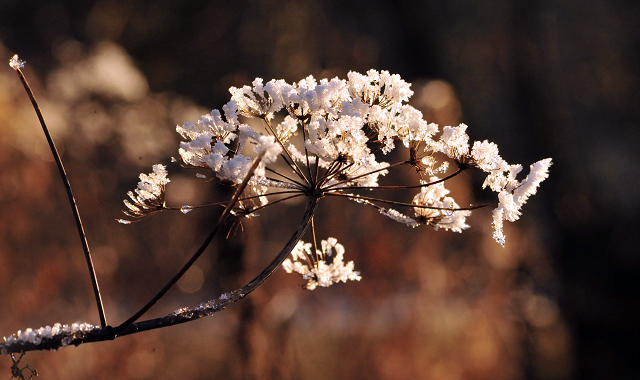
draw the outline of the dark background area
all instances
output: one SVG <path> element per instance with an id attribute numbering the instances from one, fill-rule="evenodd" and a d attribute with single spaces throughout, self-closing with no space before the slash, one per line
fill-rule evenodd
<path id="1" fill-rule="evenodd" d="M 155 114 L 156 119 L 138 133 L 114 132 L 82 149 L 83 137 L 72 128 L 58 134 L 68 152 L 70 177 L 74 183 L 73 167 L 91 184 L 76 185 L 81 211 L 88 209 L 90 243 L 103 248 L 138 252 L 153 244 L 185 248 L 167 236 L 183 236 L 197 243 L 207 228 L 162 216 L 154 234 L 137 225 L 129 235 L 118 232 L 108 235 L 125 191 L 135 186 L 137 174 L 163 158 L 176 154 L 177 136 L 167 135 L 154 153 L 123 143 L 160 129 L 171 135 L 173 126 L 224 104 L 229 100 L 228 87 L 249 84 L 255 76 L 296 81 L 311 74 L 318 78 L 338 76 L 344 78 L 349 70 L 387 69 L 418 86 L 434 79 L 448 82 L 458 98 L 461 117 L 441 120 L 468 124 L 472 139 L 496 141 L 506 161 L 527 164 L 553 156 L 551 174 L 518 223 L 519 234 L 530 234 L 536 256 L 514 265 L 506 276 L 515 290 L 531 279 L 533 288 L 559 308 L 569 350 L 557 361 L 540 361 L 534 338 L 525 322 L 523 337 L 516 339 L 519 353 L 507 361 L 517 370 L 505 373 L 477 370 L 439 377 L 432 372 L 428 378 L 509 378 L 640 379 L 640 275 L 639 230 L 640 166 L 640 4 L 633 1 L 368 1 L 266 1 L 207 2 L 171 0 L 155 1 L 1 1 L 0 6 L 0 41 L 4 46 L 5 63 L 15 52 L 28 62 L 27 72 L 44 99 L 51 98 L 52 74 L 74 60 L 89 56 L 106 40 L 122 47 L 147 80 L 151 103 L 141 100 L 131 109 Z M 16 288 L 36 282 L 29 274 L 58 278 L 67 278 L 56 255 L 40 256 L 51 247 L 66 260 L 76 257 L 73 233 L 37 231 L 35 219 L 67 217 L 64 201 L 49 160 L 41 158 L 30 164 L 29 149 L 11 140 L 22 136 L 18 132 L 2 136 L 3 221 L 2 271 L 10 274 L 1 282 L 0 299 L 21 294 Z M 143 281 L 171 273 L 172 267 L 149 273 L 135 269 L 148 264 L 148 259 L 121 258 L 105 287 L 118 293 L 118 317 L 122 317 L 149 295 L 127 291 L 126 278 Z M 1 334 L 52 323 L 32 308 L 11 303 L 0 306 Z M 236 269 L 218 275 L 206 285 L 215 290 L 233 285 L 239 273 L 255 264 L 251 256 L 219 254 L 212 264 Z M 237 340 L 236 357 L 257 353 L 255 333 L 271 344 L 292 327 L 285 324 L 261 336 L 250 323 L 226 339 Z M 257 319 L 252 313 L 268 304 L 273 295 L 265 293 L 222 318 L 233 326 Z M 260 243 L 275 251 L 276 243 L 221 242 L 219 252 L 261 251 Z M 411 378 L 428 372 L 398 372 L 373 369 L 359 373 L 370 378 Z M 360 258 L 372 274 L 384 269 L 390 259 L 380 252 L 381 257 Z M 22 93 L 6 94 L 3 121 L 12 119 Z M 109 110 L 125 107 L 111 96 L 94 95 L 89 100 Z M 280 378 L 305 378 L 302 359 L 291 373 L 254 371 Z M 368 297 L 365 290 L 344 290 L 361 284 L 350 284 L 328 293 L 340 300 L 344 291 L 354 297 Z M 13 178 L 35 186 L 25 193 L 6 195 Z M 435 235 L 446 264 L 456 260 L 444 247 L 450 239 Z M 408 272 L 398 271 L 393 287 L 402 289 Z M 64 306 L 85 302 L 84 293 L 66 299 Z M 266 236 L 276 233 L 249 223 L 245 235 L 253 229 Z M 200 346 L 181 342 L 183 352 L 198 351 Z M 332 308 L 335 301 L 312 299 L 324 308 Z M 121 358 L 101 373 L 117 372 Z M 90 304 L 73 311 L 91 316 Z M 196 295 L 181 295 L 191 303 L 204 300 Z M 362 355 L 353 361 L 373 361 L 377 356 Z M 102 187 L 111 188 L 116 197 L 107 198 Z M 471 234 L 469 248 L 482 239 Z M 247 377 L 230 370 L 214 373 Z M 55 288 L 65 293 L 70 281 Z M 542 276 L 532 260 L 546 268 Z M 32 249 L 41 255 L 19 254 Z M 7 64 L 2 74 L 12 78 Z M 50 203 L 62 203 L 58 213 Z M 206 379 L 206 371 L 192 375 Z M 216 366 L 234 365 L 238 362 L 230 361 Z M 206 360 L 192 354 L 194 362 Z"/>

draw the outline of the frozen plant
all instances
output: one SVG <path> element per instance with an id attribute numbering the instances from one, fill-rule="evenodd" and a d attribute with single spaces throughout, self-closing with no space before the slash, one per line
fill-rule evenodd
<path id="1" fill-rule="evenodd" d="M 349 72 L 346 79 L 315 79 L 312 75 L 293 84 L 280 80 L 265 81 L 257 77 L 250 86 L 230 89 L 232 99 L 221 108 L 201 116 L 196 122 L 187 122 L 175 128 L 183 139 L 178 150 L 181 166 L 197 169 L 196 177 L 211 184 L 236 187 L 234 195 L 229 201 L 213 203 L 226 206 L 217 223 L 201 246 L 169 282 L 138 312 L 115 327 L 107 325 L 95 281 L 94 286 L 102 327 L 78 323 L 69 328 L 57 324 L 52 328 L 28 329 L 9 336 L 0 346 L 3 354 L 39 349 L 57 349 L 67 345 L 106 340 L 147 330 L 186 322 L 212 314 L 240 300 L 258 287 L 282 264 L 287 272 L 300 274 L 309 290 L 361 278 L 353 261 L 345 261 L 345 247 L 332 237 L 316 242 L 314 212 L 323 199 L 340 197 L 377 209 L 381 214 L 410 227 L 425 225 L 456 232 L 469 228 L 467 220 L 473 209 L 494 205 L 493 218 L 494 238 L 501 246 L 505 244 L 503 221 L 516 221 L 520 216 L 522 207 L 548 175 L 551 159 L 544 159 L 531 165 L 529 174 L 523 179 L 516 179 L 523 166 L 509 164 L 500 157 L 497 145 L 487 141 L 470 143 L 466 125 L 440 127 L 424 120 L 422 113 L 407 103 L 412 95 L 411 86 L 398 75 L 383 71 L 370 70 L 365 74 Z M 262 272 L 243 287 L 202 303 L 195 308 L 183 307 L 161 318 L 139 321 L 140 317 L 171 288 L 201 255 L 228 218 L 254 217 L 266 207 L 298 197 L 306 198 L 305 212 L 298 226 L 282 249 Z M 166 186 L 169 182 L 166 166 L 157 164 L 151 174 L 141 174 L 137 190 L 128 192 L 125 214 L 131 219 L 118 220 L 126 225 L 165 210 L 179 210 L 184 213 L 212 205 L 168 206 L 165 201 Z M 496 193 L 495 199 L 485 204 L 460 206 L 445 186 L 445 182 L 467 170 L 478 170 L 487 174 L 483 186 Z M 404 170 L 412 167 L 413 177 L 409 183 L 386 183 L 383 178 L 393 170 Z M 9 63 L 18 73 L 33 103 L 44 130 L 48 134 L 43 118 L 20 70 L 24 64 L 16 55 Z M 383 195 L 399 191 L 412 191 L 405 201 L 391 200 Z M 300 241 L 310 225 L 311 242 Z M 93 271 L 88 247 L 84 247 L 89 269 Z M 49 142 L 55 157 L 59 160 L 53 142 Z M 259 123 L 249 123 L 248 119 L 259 119 Z M 391 162 L 386 157 L 402 157 Z"/>
<path id="2" fill-rule="evenodd" d="M 545 159 L 531 165 L 530 173 L 523 181 L 515 178 L 522 169 L 521 165 L 511 165 L 501 158 L 496 144 L 486 141 L 470 143 L 466 125 L 445 126 L 440 133 L 438 125 L 425 121 L 420 111 L 407 104 L 412 94 L 409 84 L 397 75 L 384 71 L 369 70 L 365 75 L 351 71 L 346 80 L 336 78 L 317 80 L 311 76 L 291 85 L 281 80 L 264 81 L 256 77 L 251 86 L 231 87 L 231 100 L 222 107 L 223 112 L 216 110 L 201 116 L 197 123 L 187 122 L 175 129 L 185 140 L 180 145 L 179 152 L 182 163 L 187 167 L 206 168 L 224 184 L 235 185 L 250 175 L 249 185 L 234 208 L 234 215 L 249 217 L 272 203 L 296 197 L 307 197 L 314 203 L 326 197 L 346 197 L 354 201 L 377 208 L 384 215 L 412 227 L 424 224 L 457 232 L 467 229 L 466 219 L 477 206 L 460 207 L 445 187 L 445 181 L 469 169 L 478 169 L 488 174 L 483 185 L 497 193 L 493 222 L 495 240 L 504 246 L 503 220 L 514 221 L 519 218 L 521 207 L 548 175 L 551 159 Z M 338 281 L 320 279 L 333 277 L 325 252 L 317 249 L 317 242 L 295 246 L 285 265 L 286 271 L 300 273 L 308 282 L 307 289 L 314 289 L 317 285 L 328 286 Z M 415 183 L 382 185 L 378 181 L 391 170 L 404 166 L 412 166 L 416 170 Z M 410 202 L 391 202 L 383 197 L 368 195 L 413 188 L 418 192 Z M 402 149 L 406 159 L 393 163 L 385 162 L 385 156 L 396 149 Z M 248 171 L 252 161 L 251 153 L 266 153 L 254 172 Z M 124 212 L 139 219 L 160 210 L 154 207 L 140 209 L 138 213 Z M 262 119 L 263 129 L 257 129 L 246 123 L 246 118 Z M 333 261 L 344 269 L 342 244 Z M 285 172 L 272 166 L 279 157 L 291 171 Z M 356 271 L 340 280 L 360 279 Z M 153 204 L 164 204 L 160 194 Z M 450 161 L 454 164 L 454 170 L 447 174 Z M 199 206 L 188 205 L 181 208 L 190 210 Z M 406 209 L 400 212 L 389 205 Z M 131 211 L 130 202 L 124 202 Z M 208 177 L 199 172 L 198 177 Z"/>

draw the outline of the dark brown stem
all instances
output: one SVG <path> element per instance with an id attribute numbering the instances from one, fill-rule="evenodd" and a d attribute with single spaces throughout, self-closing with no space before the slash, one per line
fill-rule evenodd
<path id="1" fill-rule="evenodd" d="M 231 305 L 250 294 L 267 280 L 289 255 L 305 232 L 313 216 L 318 203 L 318 198 L 309 197 L 304 215 L 297 229 L 283 248 L 267 267 L 263 271 L 241 288 L 231 292 L 222 294 L 219 298 L 202 303 L 193 309 L 183 308 L 163 317 L 138 322 L 134 322 L 118 328 L 107 327 L 84 332 L 68 333 L 42 339 L 38 344 L 27 342 L 17 342 L 7 343 L 12 340 L 0 344 L 0 352 L 6 354 L 38 350 L 58 349 L 70 345 L 77 346 L 81 344 L 109 340 L 119 337 L 155 329 L 167 327 L 188 322 L 211 315 Z"/>
<path id="2" fill-rule="evenodd" d="M 46 125 L 45 121 L 34 95 L 21 70 L 17 67 L 16 71 L 30 99 L 39 120 L 48 143 L 53 155 L 61 177 L 65 187 L 67 195 L 72 211 L 79 236 L 89 271 L 100 320 L 101 325 L 103 328 L 107 326 L 107 323 L 98 283 L 93 264 L 86 236 L 76 203 L 72 191 L 71 186 L 59 154 Z"/>
<path id="3" fill-rule="evenodd" d="M 231 211 L 243 192 L 254 172 L 266 152 L 262 152 L 254 161 L 243 181 L 238 187 L 234 195 L 219 218 L 217 223 L 205 241 L 201 246 L 171 280 L 146 304 L 137 312 L 123 323 L 113 329 L 113 333 L 117 335 L 129 325 L 136 321 L 160 299 L 165 295 L 168 290 L 176 284 L 179 280 L 203 253 L 225 222 L 228 216 L 231 215 Z"/>

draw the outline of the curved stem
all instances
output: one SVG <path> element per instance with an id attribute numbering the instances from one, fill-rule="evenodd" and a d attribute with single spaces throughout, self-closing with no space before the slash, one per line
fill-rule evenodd
<path id="1" fill-rule="evenodd" d="M 10 340 L 0 344 L 0 352 L 5 354 L 39 350 L 57 349 L 69 345 L 77 346 L 81 344 L 109 340 L 123 336 L 184 323 L 208 316 L 225 308 L 245 297 L 265 282 L 289 255 L 307 229 L 313 217 L 319 199 L 315 197 L 309 197 L 305 213 L 298 227 L 281 251 L 263 271 L 241 288 L 222 295 L 218 298 L 201 304 L 195 308 L 183 308 L 163 317 L 143 321 L 124 324 L 116 328 L 108 327 L 87 331 L 62 333 L 53 337 L 41 339 L 38 343 L 18 341 L 9 343 Z"/>
<path id="2" fill-rule="evenodd" d="M 201 246 L 178 272 L 155 296 L 136 313 L 124 322 L 113 329 L 113 333 L 117 334 L 138 319 L 155 304 L 158 300 L 164 296 L 169 289 L 175 285 L 178 281 L 203 253 L 227 219 L 237 201 L 247 185 L 255 170 L 266 152 L 262 152 L 254 161 L 243 181 L 238 187 L 234 195 L 219 218 L 217 223 L 209 235 Z"/>
<path id="3" fill-rule="evenodd" d="M 71 186 L 59 154 L 46 125 L 45 121 L 34 95 L 21 70 L 18 68 L 16 71 L 30 99 L 41 125 L 49 146 L 52 152 L 62 180 L 64 184 L 68 199 L 71 207 L 78 233 L 85 256 L 91 280 L 100 320 L 101 326 L 106 328 L 107 324 L 98 283 L 93 264 L 86 236 L 76 203 L 72 191 Z"/>

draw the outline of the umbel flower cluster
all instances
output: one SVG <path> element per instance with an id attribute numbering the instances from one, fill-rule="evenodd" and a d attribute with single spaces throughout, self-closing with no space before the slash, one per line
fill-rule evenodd
<path id="1" fill-rule="evenodd" d="M 427 225 L 457 232 L 467 228 L 466 220 L 472 209 L 493 204 L 493 236 L 498 243 L 505 245 L 503 222 L 518 220 L 524 204 L 548 175 L 551 159 L 544 159 L 531 165 L 529 174 L 522 180 L 516 179 L 523 166 L 510 164 L 500 157 L 497 145 L 486 140 L 470 143 L 466 125 L 440 127 L 424 120 L 421 112 L 407 103 L 412 94 L 409 83 L 386 71 L 371 70 L 364 74 L 349 72 L 346 80 L 337 78 L 317 80 L 311 76 L 292 84 L 279 80 L 264 81 L 257 77 L 250 86 L 230 88 L 231 100 L 219 109 L 201 116 L 196 123 L 187 122 L 176 128 L 184 140 L 178 149 L 182 166 L 205 169 L 196 175 L 200 178 L 216 177 L 221 184 L 236 186 L 248 178 L 248 185 L 232 210 L 235 216 L 256 217 L 256 212 L 272 204 L 296 197 L 326 198 L 332 196 L 343 197 L 378 209 L 380 213 L 409 226 Z M 309 289 L 360 278 L 352 262 L 344 263 L 344 248 L 334 237 L 320 242 L 299 242 L 284 263 L 284 270 L 302 275 Z M 164 209 L 180 209 L 185 213 L 198 206 L 168 207 L 165 203 L 165 186 L 169 181 L 164 165 L 155 165 L 152 174 L 142 174 L 135 193 L 129 192 L 130 201 L 125 201 L 128 216 L 139 219 Z M 459 207 L 444 182 L 470 168 L 487 173 L 483 186 L 498 194 L 494 202 L 479 206 Z M 391 169 L 413 167 L 416 173 L 413 184 L 379 184 Z M 374 194 L 413 188 L 416 196 L 406 202 L 391 201 Z M 391 164 L 385 160 L 394 149 L 403 151 L 392 156 L 405 158 Z"/>

